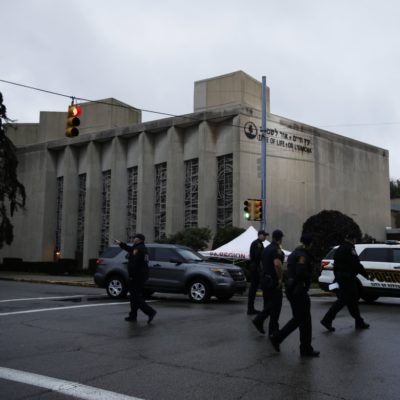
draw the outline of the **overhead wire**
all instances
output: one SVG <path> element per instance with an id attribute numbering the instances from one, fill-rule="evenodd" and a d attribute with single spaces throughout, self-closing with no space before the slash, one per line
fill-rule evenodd
<path id="1" fill-rule="evenodd" d="M 109 103 L 101 100 L 94 100 L 65 94 L 32 86 L 2 79 L 0 79 L 0 83 L 1 82 L 25 88 L 68 98 L 100 104 L 116 107 L 131 109 L 138 111 L 161 115 L 177 118 L 183 118 L 199 122 L 203 121 L 197 118 L 188 116 L 187 114 L 183 115 L 179 115 L 170 113 L 140 108 L 128 105 L 118 104 Z M 361 123 L 339 124 L 313 124 L 322 128 L 346 127 L 367 126 L 396 125 L 400 124 L 400 122 L 380 122 L 376 123 Z M 244 128 L 244 126 L 232 124 L 228 125 L 230 126 Z"/>
<path id="2" fill-rule="evenodd" d="M 6 80 L 0 79 L 0 83 L 1 82 L 17 86 L 34 90 L 59 96 L 70 98 L 76 100 L 90 102 L 98 104 L 108 105 L 109 106 L 130 109 L 137 111 L 145 112 L 155 114 L 167 116 L 167 117 L 182 118 L 190 120 L 197 122 L 202 122 L 202 120 L 198 118 L 187 116 L 189 115 L 178 115 L 159 111 L 144 109 L 122 104 L 115 104 L 100 100 L 93 100 L 81 97 L 74 96 L 35 87 Z M 244 128 L 244 126 L 237 125 L 233 124 L 228 124 L 231 126 L 240 128 Z M 214 118 L 219 118 L 218 116 Z"/>
<path id="3" fill-rule="evenodd" d="M 74 96 L 28 85 L 1 79 L 0 82 L 46 93 L 58 96 L 69 98 L 73 101 L 77 100 L 87 102 L 122 108 L 154 114 L 166 116 L 166 117 L 181 118 L 196 122 L 203 122 L 203 120 L 198 118 L 187 115 L 178 115 L 170 113 L 140 108 L 124 104 L 119 104 L 111 103 L 101 100 L 93 100 L 81 97 Z M 393 125 L 400 124 L 400 122 L 385 122 L 383 123 L 370 123 L 348 124 L 326 125 L 319 124 L 315 125 L 323 129 L 325 128 L 338 127 L 363 126 Z M 231 123 L 218 122 L 219 126 L 220 125 L 244 129 L 245 125 L 238 125 Z M 217 117 L 207 119 L 207 121 L 220 118 L 220 116 L 215 116 Z M 294 151 L 291 149 L 281 148 L 281 150 Z M 287 132 L 279 131 L 280 133 L 284 134 Z"/>

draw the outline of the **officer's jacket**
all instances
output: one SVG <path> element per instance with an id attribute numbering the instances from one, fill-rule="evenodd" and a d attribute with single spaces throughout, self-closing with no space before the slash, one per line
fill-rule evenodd
<path id="1" fill-rule="evenodd" d="M 148 252 L 146 247 L 143 242 L 130 246 L 121 242 L 120 245 L 121 248 L 128 252 L 129 255 L 128 260 L 128 272 L 130 277 L 136 280 L 143 281 L 147 281 L 149 273 L 148 264 Z"/>
<path id="2" fill-rule="evenodd" d="M 251 243 L 250 250 L 250 260 L 251 264 L 258 267 L 260 265 L 262 253 L 264 249 L 263 243 L 260 239 L 256 239 Z"/>
<path id="3" fill-rule="evenodd" d="M 273 241 L 263 250 L 262 255 L 262 278 L 267 278 L 271 280 L 270 287 L 275 287 L 278 283 L 278 279 L 275 268 L 274 264 L 274 260 L 277 259 L 281 260 L 282 264 L 284 261 L 284 254 L 279 244 Z"/>
<path id="4" fill-rule="evenodd" d="M 354 245 L 350 241 L 345 241 L 336 251 L 334 257 L 334 273 L 336 278 L 347 279 L 354 279 L 357 274 L 361 274 L 368 279 L 368 275 L 366 271 L 360 261 Z"/>
<path id="5" fill-rule="evenodd" d="M 296 286 L 300 286 L 308 290 L 311 282 L 312 268 L 312 257 L 308 250 L 303 246 L 298 246 L 289 256 L 287 262 L 287 277 L 286 286 L 287 290 L 293 290 Z"/>

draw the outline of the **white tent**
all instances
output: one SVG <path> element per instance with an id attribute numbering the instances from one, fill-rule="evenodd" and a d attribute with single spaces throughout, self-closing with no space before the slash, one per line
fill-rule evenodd
<path id="1" fill-rule="evenodd" d="M 249 252 L 251 243 L 258 237 L 258 231 L 251 225 L 247 230 L 231 241 L 220 247 L 216 249 L 207 251 L 201 251 L 200 254 L 207 257 L 213 257 L 231 259 L 240 259 L 245 260 L 249 259 Z M 283 250 L 286 257 L 291 253 L 289 251 Z M 266 240 L 263 243 L 265 247 L 271 243 Z"/>

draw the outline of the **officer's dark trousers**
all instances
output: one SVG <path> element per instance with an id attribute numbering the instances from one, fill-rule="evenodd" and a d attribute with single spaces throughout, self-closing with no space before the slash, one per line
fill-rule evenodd
<path id="1" fill-rule="evenodd" d="M 263 289 L 263 310 L 255 317 L 254 321 L 260 322 L 264 322 L 270 316 L 269 327 L 268 331 L 270 335 L 279 330 L 279 318 L 282 306 L 282 289 L 278 288 L 272 288 L 270 289 Z"/>
<path id="2" fill-rule="evenodd" d="M 331 324 L 334 319 L 339 311 L 346 305 L 351 315 L 356 321 L 356 323 L 363 322 L 359 309 L 358 304 L 358 287 L 355 279 L 345 279 L 343 280 L 338 280 L 339 288 L 337 294 L 337 299 L 330 308 L 326 314 L 323 319 L 326 323 Z"/>
<path id="3" fill-rule="evenodd" d="M 250 267 L 250 274 L 251 282 L 248 293 L 248 311 L 254 311 L 254 306 L 256 294 L 260 284 L 260 276 L 259 271 L 257 266 L 252 264 Z"/>
<path id="4" fill-rule="evenodd" d="M 300 351 L 307 351 L 312 350 L 311 342 L 312 338 L 312 321 L 310 311 L 310 299 L 307 290 L 303 289 L 291 294 L 286 293 L 291 306 L 293 318 L 289 320 L 283 328 L 277 332 L 274 336 L 280 343 L 295 330 L 299 327 L 300 335 Z"/>
<path id="5" fill-rule="evenodd" d="M 137 318 L 137 313 L 138 309 L 139 309 L 148 316 L 154 313 L 155 310 L 146 303 L 144 296 L 144 282 L 140 281 L 130 278 L 128 284 L 130 295 L 130 300 L 131 310 L 129 316 L 132 318 Z"/>

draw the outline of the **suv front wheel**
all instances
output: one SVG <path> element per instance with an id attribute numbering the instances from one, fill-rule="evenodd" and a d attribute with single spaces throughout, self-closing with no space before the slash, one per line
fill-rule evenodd
<path id="1" fill-rule="evenodd" d="M 380 297 L 375 295 L 370 295 L 361 293 L 361 299 L 362 299 L 367 303 L 372 303 L 378 299 Z"/>
<path id="2" fill-rule="evenodd" d="M 205 281 L 201 279 L 196 279 L 192 281 L 191 281 L 188 286 L 188 295 L 190 300 L 194 302 L 201 303 L 208 301 L 211 296 L 211 291 L 208 283 Z"/>
<path id="3" fill-rule="evenodd" d="M 115 299 L 118 299 L 126 297 L 128 289 L 127 288 L 127 284 L 121 276 L 115 275 L 109 278 L 107 282 L 106 289 L 108 296 Z"/>

